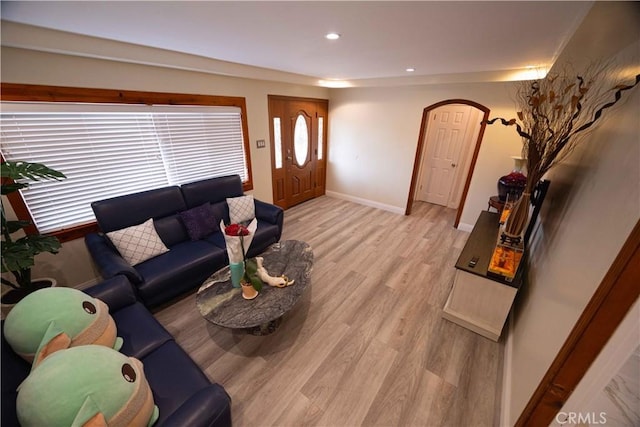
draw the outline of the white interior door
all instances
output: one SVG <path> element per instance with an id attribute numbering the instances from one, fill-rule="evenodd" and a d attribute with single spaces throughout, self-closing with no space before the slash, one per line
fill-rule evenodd
<path id="1" fill-rule="evenodd" d="M 425 136 L 425 143 L 427 148 L 423 157 L 421 178 L 416 199 L 440 205 L 447 206 L 450 198 L 457 171 L 459 167 L 461 151 L 466 137 L 472 106 L 452 104 L 438 108 L 432 112 Z"/>

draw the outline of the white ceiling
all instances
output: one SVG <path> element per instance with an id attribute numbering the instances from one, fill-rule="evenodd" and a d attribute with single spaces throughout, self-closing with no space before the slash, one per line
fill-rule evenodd
<path id="1" fill-rule="evenodd" d="M 472 75 L 519 70 L 532 66 L 549 69 L 592 5 L 592 2 L 561 1 L 543 2 L 503 2 L 369 1 L 365 2 L 295 1 L 276 2 L 266 1 L 139 1 L 133 2 L 103 1 L 2 1 L 1 15 L 4 20 L 136 45 L 162 49 L 327 80 L 336 79 L 351 81 L 414 79 L 418 76 L 468 75 L 471 82 Z M 325 40 L 324 35 L 332 30 L 343 36 L 337 41 Z M 404 70 L 409 67 L 416 68 L 412 74 Z"/>

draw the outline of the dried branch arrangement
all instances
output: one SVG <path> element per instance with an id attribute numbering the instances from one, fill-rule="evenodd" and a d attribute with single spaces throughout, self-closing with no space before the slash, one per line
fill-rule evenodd
<path id="1" fill-rule="evenodd" d="M 622 98 L 623 92 L 628 91 L 640 83 L 640 74 L 635 75 L 635 81 L 625 83 L 615 79 L 615 71 L 606 64 L 591 65 L 583 74 L 575 73 L 568 69 L 561 73 L 548 75 L 542 80 L 521 82 L 516 92 L 516 101 L 518 106 L 517 119 L 506 120 L 502 118 L 494 118 L 486 123 L 491 124 L 499 120 L 504 126 L 515 126 L 518 133 L 523 139 L 523 155 L 527 160 L 527 186 L 524 192 L 531 193 L 537 184 L 549 170 L 567 157 L 587 134 L 589 129 L 602 117 L 604 111 L 614 105 Z"/>

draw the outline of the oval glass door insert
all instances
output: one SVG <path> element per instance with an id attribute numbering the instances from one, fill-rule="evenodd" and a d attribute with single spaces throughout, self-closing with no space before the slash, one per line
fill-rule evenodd
<path id="1" fill-rule="evenodd" d="M 303 115 L 299 114 L 296 120 L 294 131 L 294 149 L 296 161 L 298 166 L 302 167 L 306 162 L 309 150 L 309 145 L 308 130 L 306 121 Z"/>

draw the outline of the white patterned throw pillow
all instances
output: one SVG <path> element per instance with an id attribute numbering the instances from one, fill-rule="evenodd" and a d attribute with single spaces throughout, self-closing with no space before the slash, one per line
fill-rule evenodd
<path id="1" fill-rule="evenodd" d="M 255 207 L 253 195 L 248 195 L 232 198 L 228 198 L 226 199 L 229 209 L 229 213 L 230 221 L 232 224 L 248 222 L 255 218 Z"/>
<path id="2" fill-rule="evenodd" d="M 157 233 L 152 218 L 141 224 L 112 232 L 106 233 L 125 260 L 131 265 L 135 265 L 168 251 L 168 249 L 164 244 Z"/>

